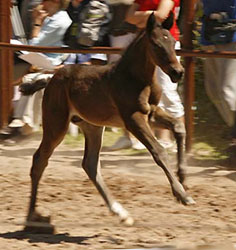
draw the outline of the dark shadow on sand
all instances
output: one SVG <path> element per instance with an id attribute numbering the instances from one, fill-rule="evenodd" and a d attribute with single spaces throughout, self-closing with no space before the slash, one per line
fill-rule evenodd
<path id="1" fill-rule="evenodd" d="M 58 244 L 62 242 L 73 243 L 80 245 L 88 245 L 85 241 L 89 239 L 98 237 L 97 235 L 91 236 L 70 236 L 70 235 L 66 233 L 60 234 L 33 234 L 23 231 L 19 231 L 21 230 L 17 231 L 16 231 L 4 233 L 0 234 L 0 238 L 9 239 L 23 240 L 28 239 L 30 243 L 39 243 L 41 242 L 51 244 Z"/>

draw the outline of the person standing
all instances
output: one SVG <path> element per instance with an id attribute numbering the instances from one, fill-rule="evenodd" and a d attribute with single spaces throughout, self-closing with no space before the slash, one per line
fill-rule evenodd
<path id="1" fill-rule="evenodd" d="M 32 30 L 33 26 L 32 13 L 33 9 L 40 4 L 41 4 L 42 0 L 22 0 L 19 6 L 20 8 L 20 14 L 21 18 L 25 33 L 27 39 L 30 39 L 30 37 Z"/>
<path id="2" fill-rule="evenodd" d="M 89 2 L 89 0 L 71 0 L 66 10 L 68 14 L 72 21 L 71 25 L 67 31 L 64 38 L 64 41 L 66 45 L 72 48 L 76 48 L 78 46 L 76 36 L 74 36 L 74 33 L 77 33 L 79 20 L 79 16 L 81 15 L 81 12 L 86 6 Z M 86 54 L 76 53 L 78 54 L 72 53 L 74 54 L 69 54 L 68 58 L 64 61 L 64 64 L 77 64 L 75 63 L 82 64 L 90 64 L 91 56 L 90 54 Z M 71 36 L 71 33 L 73 33 L 73 36 Z"/>
<path id="3" fill-rule="evenodd" d="M 225 122 L 232 130 L 230 137 L 229 146 L 230 159 L 236 162 L 236 59 L 216 58 L 206 58 L 204 61 L 205 85 L 206 91 L 210 99 L 214 104 Z M 208 0 L 202 0 L 203 6 L 203 13 L 201 35 L 201 43 L 204 49 L 216 51 L 236 51 L 236 30 L 235 26 L 236 18 L 236 0 L 226 0 L 222 1 Z M 219 32 L 214 28 L 218 26 L 224 27 L 223 23 L 226 27 L 230 25 L 235 28 L 229 29 L 220 29 Z"/>
<path id="4" fill-rule="evenodd" d="M 63 41 L 64 35 L 71 23 L 71 19 L 70 18 L 65 10 L 68 6 L 70 0 L 43 0 L 42 3 L 35 8 L 32 13 L 32 20 L 33 22 L 32 27 L 31 38 L 29 41 L 29 45 L 50 46 L 57 46 L 61 47 L 63 45 Z M 31 96 L 21 96 L 14 110 L 13 119 L 7 127 L 14 129 L 16 128 L 26 132 L 37 131 L 39 126 L 41 122 L 41 107 L 42 93 L 41 91 Z M 27 74 L 23 77 L 22 82 L 32 82 L 37 80 L 41 80 L 46 81 L 51 78 L 54 72 L 47 73 L 42 69 L 38 69 L 36 73 Z M 60 68 L 62 63 L 64 59 L 64 54 L 56 53 L 44 53 L 55 67 L 55 69 Z"/>

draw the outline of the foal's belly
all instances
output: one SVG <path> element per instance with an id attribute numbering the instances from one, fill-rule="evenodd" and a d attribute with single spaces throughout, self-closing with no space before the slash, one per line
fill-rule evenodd
<path id="1" fill-rule="evenodd" d="M 72 115 L 77 115 L 83 119 L 84 120 L 92 124 L 100 126 L 122 127 L 124 127 L 124 124 L 122 119 L 121 118 L 118 110 L 114 103 L 111 102 L 110 99 L 104 96 L 102 97 L 98 95 L 99 96 L 93 96 L 92 98 L 88 96 L 80 95 L 82 96 L 77 96 L 76 99 L 71 99 L 72 103 L 71 112 Z"/>
<path id="2" fill-rule="evenodd" d="M 109 117 L 108 115 L 104 116 L 103 114 L 99 114 L 95 112 L 94 113 L 90 112 L 86 113 L 80 110 L 77 110 L 77 109 L 73 111 L 72 115 L 77 115 L 84 120 L 92 124 L 99 126 L 118 127 L 122 128 L 123 126 L 124 128 L 124 123 L 120 116 L 119 115 L 111 114 Z"/>

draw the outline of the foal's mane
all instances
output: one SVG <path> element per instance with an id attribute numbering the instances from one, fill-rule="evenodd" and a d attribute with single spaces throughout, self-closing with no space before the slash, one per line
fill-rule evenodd
<path id="1" fill-rule="evenodd" d="M 135 46 L 136 48 L 141 39 L 145 36 L 146 32 L 146 30 L 142 30 L 129 45 L 124 52 L 122 56 L 122 58 L 123 60 L 121 61 L 126 60 L 126 57 L 129 56 L 129 51 L 130 53 L 131 49 L 132 51 Z"/>

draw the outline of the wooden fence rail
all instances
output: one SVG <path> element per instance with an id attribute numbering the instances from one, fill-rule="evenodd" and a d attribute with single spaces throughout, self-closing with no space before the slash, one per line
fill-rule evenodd
<path id="1" fill-rule="evenodd" d="M 0 43 L 0 50 L 3 49 L 7 49 L 17 51 L 26 51 L 39 52 L 46 53 L 50 52 L 57 53 L 95 53 L 114 54 L 118 54 L 122 53 L 123 49 L 118 47 L 94 47 L 79 49 L 72 49 L 64 47 L 48 47 L 40 46 L 22 45 L 18 45 L 1 42 Z M 199 57 L 206 58 L 210 57 L 219 58 L 235 58 L 236 60 L 236 52 L 234 51 L 224 51 L 202 50 L 194 50 L 182 49 L 180 50 L 176 50 L 177 55 L 184 57 Z"/>
<path id="2" fill-rule="evenodd" d="M 12 88 L 9 88 L 10 84 L 12 81 L 13 62 L 12 51 L 9 49 L 0 49 L 0 128 L 3 126 L 7 124 L 11 108 Z M 0 42 L 9 42 L 12 35 L 11 32 L 10 9 L 10 1 L 12 0 L 0 0 Z"/>

